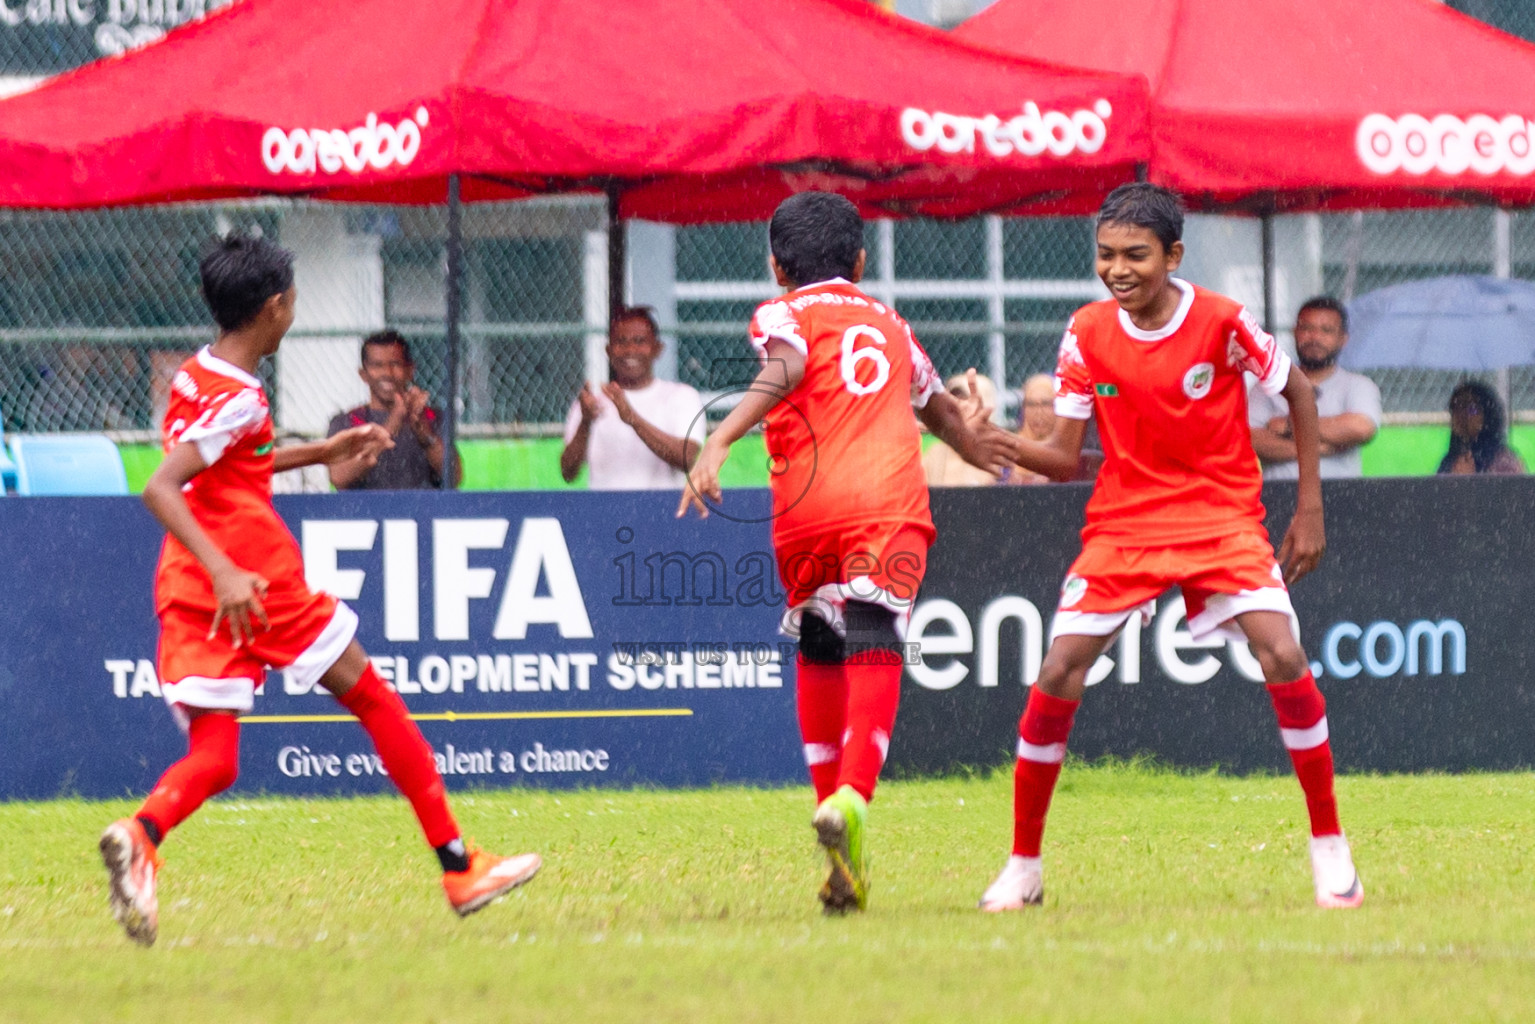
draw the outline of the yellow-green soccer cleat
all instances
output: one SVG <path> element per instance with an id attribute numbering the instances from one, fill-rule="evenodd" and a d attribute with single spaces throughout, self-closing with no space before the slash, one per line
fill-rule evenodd
<path id="1" fill-rule="evenodd" d="M 844 785 L 820 804 L 813 818 L 819 844 L 825 849 L 830 869 L 828 878 L 819 895 L 825 914 L 841 914 L 866 908 L 868 887 L 864 840 L 868 802 L 850 786 Z"/>

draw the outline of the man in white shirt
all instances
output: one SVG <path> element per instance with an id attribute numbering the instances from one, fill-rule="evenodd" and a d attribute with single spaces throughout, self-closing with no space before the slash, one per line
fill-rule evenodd
<path id="1" fill-rule="evenodd" d="M 1294 331 L 1297 364 L 1315 388 L 1321 440 L 1320 475 L 1324 478 L 1358 478 L 1362 472 L 1361 447 L 1375 436 L 1383 417 L 1378 386 L 1369 378 L 1338 367 L 1335 362 L 1348 340 L 1346 310 L 1342 304 L 1327 295 L 1308 300 L 1300 309 Z M 1249 395 L 1249 420 L 1253 446 L 1263 465 L 1265 479 L 1297 479 L 1296 449 L 1285 400 L 1253 388 Z"/>
<path id="2" fill-rule="evenodd" d="M 663 348 L 652 312 L 646 307 L 623 308 L 612 321 L 607 349 L 611 380 L 595 392 L 584 383 L 567 416 L 560 464 L 563 479 L 573 483 L 583 463 L 589 466 L 588 485 L 593 490 L 682 489 L 686 471 L 706 436 L 702 397 L 689 385 L 654 378 L 653 364 Z"/>

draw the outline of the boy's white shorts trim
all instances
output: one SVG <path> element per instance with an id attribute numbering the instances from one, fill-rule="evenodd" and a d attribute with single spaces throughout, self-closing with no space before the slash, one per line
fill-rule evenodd
<path id="1" fill-rule="evenodd" d="M 244 716 L 253 709 L 255 691 L 263 681 L 240 677 L 219 679 L 199 676 L 188 676 L 172 683 L 162 683 L 161 692 L 179 728 L 184 732 L 189 731 L 190 717 L 188 710 L 228 710 Z M 338 601 L 333 615 L 319 636 L 284 670 L 306 690 L 311 689 L 339 659 L 355 636 L 358 624 L 357 615 L 344 602 Z"/>
<path id="2" fill-rule="evenodd" d="M 1290 622 L 1292 634 L 1299 640 L 1299 622 L 1286 588 L 1279 586 L 1246 590 L 1233 594 L 1218 593 L 1210 596 L 1201 612 L 1188 620 L 1188 631 L 1195 641 L 1215 638 L 1243 642 L 1248 639 L 1234 620 L 1236 616 L 1255 611 L 1270 611 L 1286 615 Z"/>
<path id="3" fill-rule="evenodd" d="M 1135 614 L 1141 614 L 1142 626 L 1149 625 L 1156 609 L 1156 600 L 1145 602 L 1122 611 L 1104 613 L 1076 611 L 1069 609 L 1057 609 L 1052 621 L 1050 633 L 1050 643 L 1060 635 L 1112 636 Z"/>
<path id="4" fill-rule="evenodd" d="M 1290 621 L 1292 634 L 1299 638 L 1299 623 L 1287 590 L 1283 587 L 1263 587 L 1230 594 L 1218 593 L 1210 596 L 1201 612 L 1188 620 L 1188 632 L 1195 641 L 1217 638 L 1242 642 L 1248 639 L 1234 620 L 1236 616 L 1255 611 L 1271 611 L 1286 615 Z M 1149 625 L 1156 610 L 1156 601 L 1150 601 L 1122 611 L 1103 613 L 1058 609 L 1052 622 L 1050 640 L 1062 635 L 1112 636 L 1136 613 L 1141 614 L 1143 626 Z"/>

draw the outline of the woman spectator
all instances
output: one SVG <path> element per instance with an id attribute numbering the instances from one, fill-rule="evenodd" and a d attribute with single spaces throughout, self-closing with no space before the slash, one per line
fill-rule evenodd
<path id="1" fill-rule="evenodd" d="M 1524 461 L 1507 445 L 1505 417 L 1501 402 L 1493 389 L 1480 381 L 1464 381 L 1455 388 L 1450 399 L 1451 437 L 1449 448 L 1438 469 L 1438 474 L 1487 474 L 1504 475 L 1525 474 L 1527 470 Z"/>

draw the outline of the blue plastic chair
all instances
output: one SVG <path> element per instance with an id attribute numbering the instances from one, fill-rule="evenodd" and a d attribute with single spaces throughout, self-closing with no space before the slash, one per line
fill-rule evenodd
<path id="1" fill-rule="evenodd" d="M 16 465 L 10 457 L 5 444 L 4 425 L 3 413 L 0 413 L 0 495 L 16 488 Z"/>
<path id="2" fill-rule="evenodd" d="M 11 448 L 17 467 L 17 494 L 33 496 L 60 495 L 125 495 L 129 493 L 124 465 L 116 445 L 103 434 L 59 434 L 55 435 L 14 435 L 11 440 Z"/>

